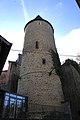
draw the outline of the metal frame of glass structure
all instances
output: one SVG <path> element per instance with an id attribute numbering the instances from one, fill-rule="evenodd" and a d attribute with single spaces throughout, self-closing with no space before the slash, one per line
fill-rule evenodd
<path id="1" fill-rule="evenodd" d="M 28 107 L 28 97 L 23 96 L 16 94 L 12 93 L 2 90 L 0 90 L 0 118 L 6 118 L 7 119 L 11 118 L 15 119 L 13 118 L 18 119 L 16 118 L 20 119 L 19 118 L 21 119 L 22 117 L 22 119 L 25 118 L 26 118 L 26 114 Z"/>

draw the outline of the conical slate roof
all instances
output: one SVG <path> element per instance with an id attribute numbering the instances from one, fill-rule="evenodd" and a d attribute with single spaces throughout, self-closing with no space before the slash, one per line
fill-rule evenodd
<path id="1" fill-rule="evenodd" d="M 38 20 L 42 20 L 42 17 L 39 15 L 34 19 Z"/>
<path id="2" fill-rule="evenodd" d="M 39 14 L 36 18 L 30 21 L 25 25 L 24 30 L 25 32 L 25 27 L 26 29 L 27 25 L 34 21 L 39 20 L 47 22 L 52 28 L 54 33 L 54 30 L 52 26 L 48 21 L 43 19 Z"/>

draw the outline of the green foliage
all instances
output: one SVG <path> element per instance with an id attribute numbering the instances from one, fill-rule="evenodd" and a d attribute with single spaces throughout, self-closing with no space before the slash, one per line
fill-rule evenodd
<path id="1" fill-rule="evenodd" d="M 61 73 L 61 64 L 59 58 L 59 56 L 57 52 L 56 53 L 51 49 L 50 51 L 53 63 L 54 68 L 55 67 L 56 72 L 59 76 L 63 75 Z"/>
<path id="2" fill-rule="evenodd" d="M 57 52 L 56 50 L 56 54 L 52 49 L 50 50 L 53 63 L 54 69 L 55 67 L 56 72 L 59 77 L 61 81 L 63 92 L 64 95 L 64 87 L 63 89 L 64 83 L 64 74 L 63 74 L 61 65 L 58 53 Z"/>

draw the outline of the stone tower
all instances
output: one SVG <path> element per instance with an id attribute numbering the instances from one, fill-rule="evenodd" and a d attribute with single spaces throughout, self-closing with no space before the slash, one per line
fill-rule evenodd
<path id="1" fill-rule="evenodd" d="M 49 110 L 52 111 L 52 109 L 60 109 L 62 106 L 61 102 L 63 101 L 63 95 L 61 83 L 60 79 L 56 72 L 54 65 L 54 61 L 52 60 L 51 51 L 52 50 L 55 54 L 57 53 L 55 44 L 54 35 L 54 30 L 51 24 L 47 21 L 43 19 L 38 15 L 36 18 L 27 23 L 24 29 L 25 34 L 24 39 L 24 45 L 22 59 L 21 69 L 20 74 L 20 78 L 18 84 L 18 93 L 29 97 L 28 102 L 29 102 L 28 111 L 33 112 L 40 112 L 44 111 L 44 112 Z"/>

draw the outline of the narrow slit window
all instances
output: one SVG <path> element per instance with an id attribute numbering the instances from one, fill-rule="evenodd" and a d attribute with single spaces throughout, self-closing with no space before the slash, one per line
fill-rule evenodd
<path id="1" fill-rule="evenodd" d="M 41 22 L 36 23 L 39 25 L 41 25 Z"/>
<path id="2" fill-rule="evenodd" d="M 42 59 L 42 63 L 45 64 L 46 64 L 46 60 L 44 59 Z"/>
<path id="3" fill-rule="evenodd" d="M 36 49 L 40 48 L 39 47 L 39 43 L 40 42 L 36 41 Z"/>
<path id="4" fill-rule="evenodd" d="M 41 22 L 39 22 L 39 25 L 41 25 Z"/>

